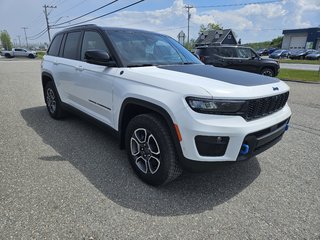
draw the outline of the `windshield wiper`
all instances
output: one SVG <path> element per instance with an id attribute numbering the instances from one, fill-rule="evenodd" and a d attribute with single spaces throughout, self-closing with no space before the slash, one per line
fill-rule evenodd
<path id="1" fill-rule="evenodd" d="M 127 67 L 138 67 L 153 66 L 158 66 L 155 64 L 130 64 L 132 65 L 127 65 Z"/>

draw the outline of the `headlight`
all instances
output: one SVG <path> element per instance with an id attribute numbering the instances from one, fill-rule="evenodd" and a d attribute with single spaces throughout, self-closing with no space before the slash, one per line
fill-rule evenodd
<path id="1" fill-rule="evenodd" d="M 231 114 L 239 115 L 245 111 L 246 105 L 247 107 L 246 101 L 236 100 L 228 100 L 212 99 L 208 99 L 191 97 L 187 97 L 186 100 L 189 106 L 195 111 L 201 113 L 216 114 L 220 114 L 233 115 Z"/>

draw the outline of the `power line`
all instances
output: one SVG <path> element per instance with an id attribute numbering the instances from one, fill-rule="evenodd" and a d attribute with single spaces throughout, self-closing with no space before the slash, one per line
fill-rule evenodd
<path id="1" fill-rule="evenodd" d="M 111 2 L 100 7 L 89 12 L 77 17 L 67 21 L 57 24 L 53 25 L 55 26 L 59 26 L 64 24 L 69 23 L 73 21 L 88 15 L 101 9 L 113 4 L 119 0 L 115 0 Z"/>
<path id="2" fill-rule="evenodd" d="M 214 8 L 225 7 L 242 6 L 258 4 L 258 5 L 261 4 L 265 4 L 272 3 L 281 2 L 284 0 L 272 0 L 268 1 L 252 2 L 243 3 L 233 4 L 211 5 L 212 6 L 194 6 L 197 8 Z"/>
<path id="3" fill-rule="evenodd" d="M 189 27 L 187 26 L 184 26 L 180 27 L 171 28 L 163 29 L 157 29 L 157 32 L 164 32 L 174 30 L 179 30 Z"/>
<path id="4" fill-rule="evenodd" d="M 46 28 L 45 31 L 40 34 L 40 35 L 36 37 L 31 39 L 31 40 L 35 40 L 41 38 L 44 34 L 48 33 L 47 32 Z"/>
<path id="5" fill-rule="evenodd" d="M 56 16 L 52 16 L 54 17 L 58 17 L 62 15 L 67 12 L 68 12 L 73 9 L 79 6 L 88 0 L 82 0 L 82 1 L 76 4 L 62 12 L 58 15 Z"/>
<path id="6" fill-rule="evenodd" d="M 140 0 L 138 1 L 133 3 L 126 6 L 110 12 L 88 20 L 80 22 L 70 25 L 64 26 L 60 26 L 56 27 L 54 26 L 56 25 L 52 26 L 52 28 L 57 29 L 61 28 L 70 27 L 85 23 L 101 18 L 112 14 L 120 11 L 124 9 L 128 8 L 144 1 L 146 0 Z"/>
<path id="7" fill-rule="evenodd" d="M 39 35 L 43 35 L 42 34 L 47 32 L 47 28 L 44 28 L 43 30 L 36 34 L 31 36 L 28 36 L 29 39 L 33 40 L 33 38 L 37 38 Z"/>

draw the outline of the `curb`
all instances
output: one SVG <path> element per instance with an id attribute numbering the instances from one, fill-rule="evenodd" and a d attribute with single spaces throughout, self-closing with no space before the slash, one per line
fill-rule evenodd
<path id="1" fill-rule="evenodd" d="M 280 80 L 288 82 L 304 83 L 307 84 L 320 84 L 320 82 L 305 81 L 301 80 L 294 80 L 284 79 L 280 79 Z"/>

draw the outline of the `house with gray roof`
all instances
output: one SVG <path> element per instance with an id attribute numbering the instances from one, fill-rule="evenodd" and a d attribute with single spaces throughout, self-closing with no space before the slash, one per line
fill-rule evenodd
<path id="1" fill-rule="evenodd" d="M 224 29 L 222 30 L 212 30 L 206 31 L 200 34 L 200 35 L 196 41 L 195 44 L 196 48 L 197 46 L 212 45 L 220 45 L 224 44 L 233 45 L 237 45 L 237 41 L 233 32 L 231 29 Z"/>

